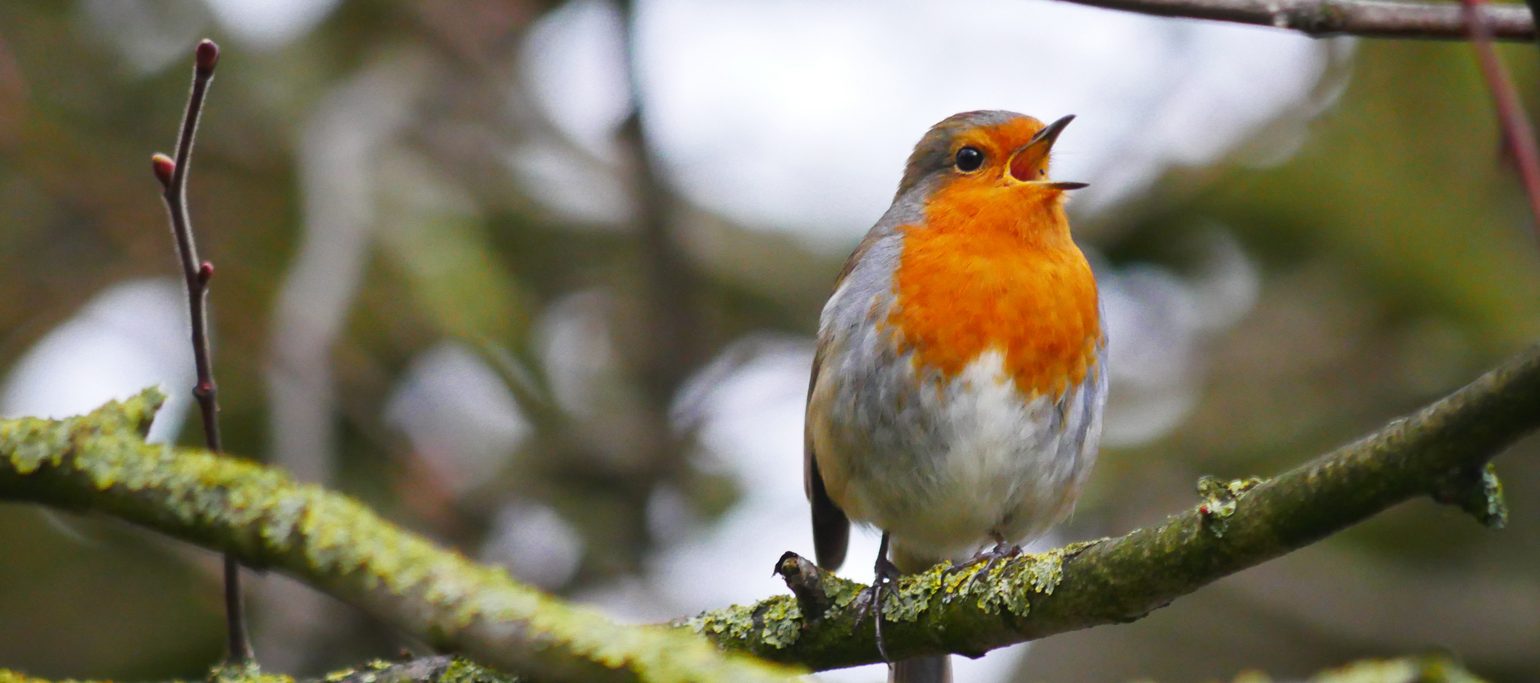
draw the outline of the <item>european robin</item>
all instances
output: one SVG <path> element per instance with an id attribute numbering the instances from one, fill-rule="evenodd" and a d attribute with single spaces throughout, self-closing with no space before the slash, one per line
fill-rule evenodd
<path id="1" fill-rule="evenodd" d="M 1107 386 L 1106 341 L 1094 273 L 1071 235 L 1064 207 L 1066 192 L 1086 185 L 1049 179 L 1049 153 L 1072 116 L 1046 125 L 1034 118 L 1006 111 L 974 111 L 954 115 L 931 127 L 912 152 L 892 205 L 851 254 L 821 315 L 806 414 L 804 470 L 818 563 L 831 571 L 843 563 L 852 519 L 882 530 L 873 600 L 881 648 L 881 587 L 900 573 L 915 573 L 941 561 L 960 561 L 973 551 L 992 560 L 1018 550 L 1069 514 L 1095 459 Z M 945 656 L 898 661 L 892 668 L 892 680 L 907 683 L 950 679 Z"/>

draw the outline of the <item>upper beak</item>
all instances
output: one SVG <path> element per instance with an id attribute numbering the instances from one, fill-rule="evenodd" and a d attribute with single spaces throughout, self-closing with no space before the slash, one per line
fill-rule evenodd
<path id="1" fill-rule="evenodd" d="M 1013 152 L 1008 163 L 1008 173 L 1013 179 L 1024 182 L 1038 182 L 1048 186 L 1063 190 L 1071 190 L 1086 187 L 1088 183 L 1074 182 L 1057 182 L 1040 180 L 1039 173 L 1044 167 L 1050 151 L 1061 133 L 1075 117 L 1069 114 L 1049 124 L 1041 130 L 1025 145 Z"/>

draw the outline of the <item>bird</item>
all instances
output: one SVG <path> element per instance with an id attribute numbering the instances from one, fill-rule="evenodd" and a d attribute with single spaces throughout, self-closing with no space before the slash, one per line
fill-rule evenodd
<path id="1" fill-rule="evenodd" d="M 1050 152 L 1073 115 L 1048 123 L 1009 111 L 969 111 L 948 117 L 927 130 L 909 157 L 892 204 L 849 256 L 821 313 L 806 406 L 804 469 L 817 564 L 833 572 L 844 563 L 852 521 L 869 525 L 882 532 L 873 592 L 878 647 L 882 649 L 881 587 L 902 574 L 919 572 L 939 563 L 1009 556 L 1069 515 L 1097 457 L 1108 378 L 1102 308 L 1092 267 L 1072 238 L 1065 210 L 1066 193 L 1088 185 L 1049 178 Z M 890 663 L 890 681 L 915 683 L 951 680 L 946 656 L 927 656 Z"/>

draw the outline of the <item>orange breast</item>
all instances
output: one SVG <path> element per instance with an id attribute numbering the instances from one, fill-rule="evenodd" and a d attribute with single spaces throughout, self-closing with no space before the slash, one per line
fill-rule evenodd
<path id="1" fill-rule="evenodd" d="M 1024 395 L 1036 393 L 1055 395 L 1082 381 L 1095 359 L 1096 344 L 1101 335 L 1096 286 L 1089 264 L 1071 239 L 1059 199 L 991 189 L 957 189 L 942 194 L 948 201 L 927 204 L 925 227 L 907 226 L 894 286 L 898 304 L 887 321 L 902 349 L 914 351 L 916 366 L 936 369 L 948 378 L 957 375 L 982 353 L 994 349 L 1003 355 L 1005 370 Z"/>

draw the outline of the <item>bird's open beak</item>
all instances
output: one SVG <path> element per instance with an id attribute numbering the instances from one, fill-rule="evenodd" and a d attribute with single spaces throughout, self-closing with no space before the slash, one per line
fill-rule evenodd
<path id="1" fill-rule="evenodd" d="M 1007 165 L 1007 171 L 1012 179 L 1021 182 L 1044 185 L 1062 190 L 1072 190 L 1086 187 L 1088 183 L 1047 181 L 1043 178 L 1050 151 L 1063 130 L 1075 117 L 1071 115 L 1060 118 L 1044 127 L 1027 143 L 1012 153 Z"/>

